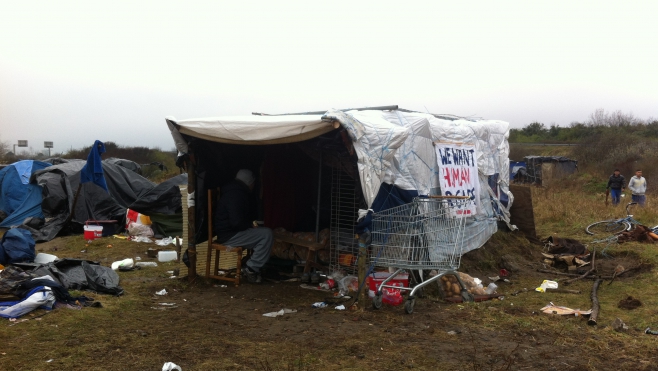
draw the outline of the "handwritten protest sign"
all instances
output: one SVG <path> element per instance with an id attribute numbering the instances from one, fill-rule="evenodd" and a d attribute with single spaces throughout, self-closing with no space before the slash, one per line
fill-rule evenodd
<path id="1" fill-rule="evenodd" d="M 469 202 L 465 206 L 455 210 L 455 214 L 461 216 L 470 216 L 476 214 L 476 203 L 479 198 L 479 184 L 477 164 L 477 157 L 475 147 L 471 145 L 440 143 L 436 143 L 435 147 L 439 171 L 439 179 L 442 195 L 447 196 L 468 196 L 475 202 Z"/>

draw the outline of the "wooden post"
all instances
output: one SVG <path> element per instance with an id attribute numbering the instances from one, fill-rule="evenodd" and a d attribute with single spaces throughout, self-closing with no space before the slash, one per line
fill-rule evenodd
<path id="1" fill-rule="evenodd" d="M 195 202 L 198 195 L 195 194 L 196 184 L 196 179 L 195 158 L 190 147 L 189 159 L 187 164 L 188 176 L 188 184 L 187 189 L 188 195 L 192 194 L 192 196 L 195 200 L 190 206 L 188 202 L 188 237 L 187 235 L 188 243 L 188 256 L 190 265 L 188 271 L 188 280 L 191 282 L 196 279 L 196 265 L 197 261 L 195 239 L 196 226 L 195 219 Z"/>
<path id="2" fill-rule="evenodd" d="M 592 309 L 590 317 L 588 321 L 588 325 L 597 325 L 597 321 L 599 312 L 599 303 L 597 295 L 597 291 L 600 284 L 601 284 L 602 281 L 599 277 L 594 283 L 591 295 L 592 307 Z"/>
<path id="3" fill-rule="evenodd" d="M 359 305 L 362 309 L 367 305 L 365 303 L 367 299 L 365 283 L 366 277 L 367 244 L 366 246 L 367 238 L 366 233 L 359 234 L 358 241 L 359 248 L 358 251 L 358 275 L 359 289 L 358 293 L 357 298 Z"/>

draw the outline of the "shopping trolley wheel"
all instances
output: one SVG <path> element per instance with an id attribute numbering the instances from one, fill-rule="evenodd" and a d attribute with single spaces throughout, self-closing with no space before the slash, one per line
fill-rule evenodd
<path id="1" fill-rule="evenodd" d="M 380 293 L 376 293 L 372 301 L 372 305 L 374 309 L 380 309 L 382 306 L 382 294 Z"/>
<path id="2" fill-rule="evenodd" d="M 413 297 L 409 297 L 405 304 L 404 309 L 405 307 L 405 312 L 408 314 L 412 314 L 414 309 L 415 302 L 415 298 Z"/>
<path id="3" fill-rule="evenodd" d="M 474 302 L 474 299 L 473 295 L 469 293 L 466 289 L 462 289 L 461 294 L 463 302 Z"/>

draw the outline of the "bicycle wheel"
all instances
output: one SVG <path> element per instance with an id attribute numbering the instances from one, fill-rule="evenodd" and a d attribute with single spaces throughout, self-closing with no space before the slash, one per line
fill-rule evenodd
<path id="1" fill-rule="evenodd" d="M 586 227 L 585 232 L 591 235 L 604 235 L 617 234 L 631 229 L 631 225 L 628 221 L 622 220 L 623 221 L 615 220 L 609 220 L 605 221 L 601 221 L 593 223 Z"/>

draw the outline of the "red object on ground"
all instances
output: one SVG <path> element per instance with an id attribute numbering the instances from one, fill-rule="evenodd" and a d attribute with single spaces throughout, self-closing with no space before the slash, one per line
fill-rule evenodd
<path id="1" fill-rule="evenodd" d="M 373 299 L 376 291 L 384 280 L 389 277 L 392 273 L 384 272 L 375 272 L 367 277 L 369 290 L 369 296 Z M 396 306 L 402 304 L 403 300 L 401 290 L 390 288 L 382 288 L 382 302 Z M 409 281 L 408 274 L 399 274 L 390 281 L 386 285 L 402 287 L 409 287 Z"/>
<path id="2" fill-rule="evenodd" d="M 500 277 L 506 277 L 510 274 L 509 273 L 506 269 L 500 269 L 500 272 L 499 273 Z"/>

